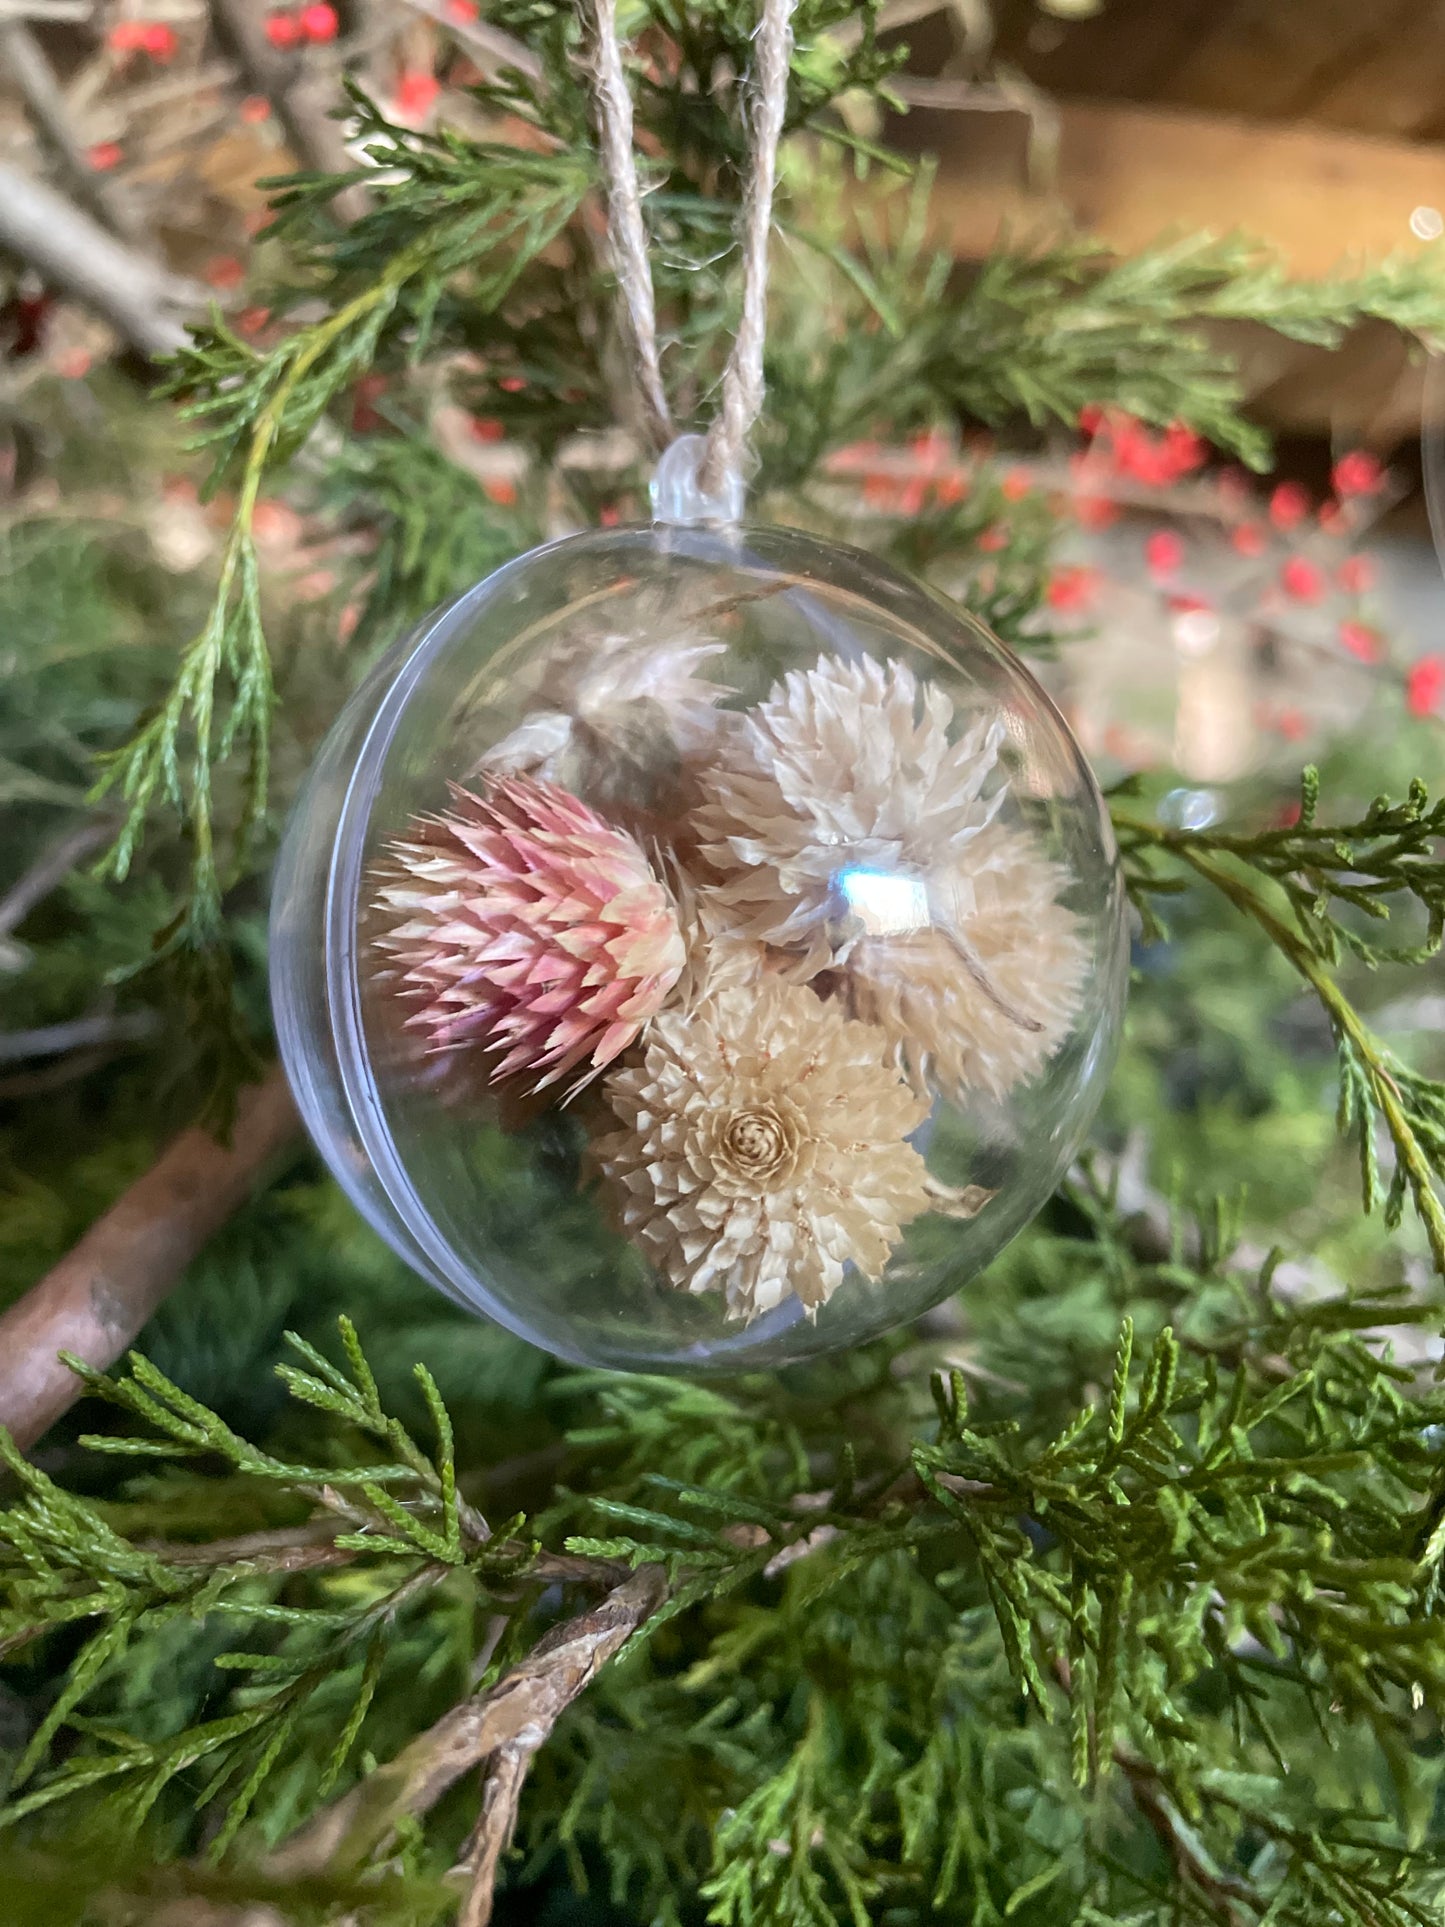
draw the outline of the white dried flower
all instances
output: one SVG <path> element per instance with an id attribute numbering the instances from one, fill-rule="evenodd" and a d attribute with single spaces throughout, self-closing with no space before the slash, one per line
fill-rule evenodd
<path id="1" fill-rule="evenodd" d="M 706 664 L 725 650 L 721 641 L 700 639 L 684 623 L 655 639 L 585 629 L 550 643 L 533 672 L 535 708 L 482 758 L 478 767 L 493 773 L 524 773 L 596 795 L 612 768 L 665 769 L 703 753 L 716 729 L 715 705 L 726 689 L 705 675 Z"/>
<path id="2" fill-rule="evenodd" d="M 949 741 L 954 706 L 939 688 L 921 686 L 906 664 L 824 658 L 810 672 L 793 672 L 720 740 L 718 758 L 700 778 L 706 799 L 695 817 L 702 857 L 718 881 L 703 896 L 711 919 L 732 919 L 738 934 L 785 952 L 778 968 L 803 979 L 829 969 L 853 1014 L 888 1031 L 899 1060 L 921 1089 L 929 1082 L 956 1102 L 971 1088 L 997 1096 L 1038 1073 L 1058 1048 L 1079 1008 L 1089 957 L 1076 917 L 1058 901 L 1070 878 L 1026 833 L 995 821 L 1005 794 L 999 760 L 1003 725 L 979 723 Z"/>
<path id="3" fill-rule="evenodd" d="M 852 1013 L 888 1032 L 901 1063 L 921 1090 L 930 1086 L 957 1103 L 973 1089 L 997 1098 L 1039 1073 L 1061 1044 L 1077 1015 L 1090 960 L 1077 917 L 1057 900 L 1068 881 L 1067 871 L 1047 860 L 1029 835 L 993 824 L 970 847 L 968 857 L 969 911 L 898 935 L 866 935 L 852 946 L 842 978 L 843 994 Z"/>
<path id="4" fill-rule="evenodd" d="M 926 885 L 940 871 L 966 879 L 968 845 L 988 826 L 1003 797 L 1001 785 L 983 794 L 996 769 L 1003 729 L 997 722 L 976 724 L 949 741 L 954 706 L 937 686 L 922 687 L 906 664 L 824 657 L 810 672 L 790 672 L 758 707 L 736 718 L 719 739 L 713 763 L 698 774 L 704 799 L 694 818 L 701 856 L 717 875 L 716 896 L 744 936 L 796 953 L 799 975 L 842 961 L 850 912 L 848 878 L 878 876 Z"/>
<path id="5" fill-rule="evenodd" d="M 810 1311 L 827 1301 L 851 1264 L 870 1281 L 879 1278 L 906 1223 L 931 1206 L 925 1160 L 907 1140 L 930 1109 L 887 1063 L 888 1039 L 803 987 L 765 976 L 750 988 L 725 988 L 692 1010 L 665 1011 L 649 1026 L 636 1064 L 610 1072 L 600 1091 L 623 1128 L 596 1141 L 594 1155 L 614 1194 L 620 1224 L 672 1286 L 690 1293 L 724 1292 L 728 1318 L 751 1320 L 794 1293 Z"/>

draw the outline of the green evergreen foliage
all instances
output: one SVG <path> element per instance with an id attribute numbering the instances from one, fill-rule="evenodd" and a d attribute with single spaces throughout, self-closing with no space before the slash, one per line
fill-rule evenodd
<path id="1" fill-rule="evenodd" d="M 819 1927 L 836 1922 L 1204 1927 L 1425 1927 L 1445 1910 L 1440 1791 L 1445 1693 L 1445 1395 L 1438 1380 L 1445 1108 L 1438 1040 L 1391 1011 L 1429 985 L 1445 907 L 1442 807 L 1409 779 L 1437 741 L 1406 733 L 1389 747 L 1391 803 L 1358 797 L 1373 740 L 1304 789 L 1291 823 L 1266 785 L 1234 797 L 1225 827 L 1178 830 L 1131 793 L 1111 803 L 1145 937 L 1102 1149 L 985 1277 L 912 1330 L 804 1371 L 701 1385 L 573 1371 L 468 1318 L 409 1278 L 301 1153 L 210 1248 L 130 1360 L 29 1458 L 4 1450 L 0 1863 L 11 1918 L 63 1927 L 273 1909 L 286 1921 L 409 1927 L 456 1917 L 468 1834 L 517 1761 L 502 1746 L 442 1785 L 424 1772 L 460 1709 L 497 1708 L 626 1599 L 652 1608 L 524 1753 L 515 1845 L 502 1863 L 497 1920 Z M 531 127 L 529 150 L 394 128 L 361 99 L 373 210 L 343 229 L 331 179 L 286 182 L 268 252 L 286 332 L 260 350 L 216 320 L 178 361 L 173 385 L 237 511 L 213 563 L 164 572 L 135 523 L 41 515 L 4 531 L 3 624 L 27 649 L 0 732 L 0 782 L 20 869 L 78 822 L 97 754 L 121 822 L 110 877 L 72 876 L 19 926 L 6 1023 L 44 1026 L 96 1006 L 148 1021 L 136 1045 L 3 1094 L 5 1297 L 16 1296 L 265 1040 L 262 914 L 270 832 L 315 739 L 378 643 L 544 532 L 549 491 L 597 507 L 559 452 L 626 417 L 574 10 L 551 0 L 506 0 L 488 12 L 536 61 L 481 94 Z M 851 131 L 889 84 L 873 9 L 811 0 L 799 10 L 758 495 L 779 516 L 836 527 L 820 464 L 838 444 L 972 422 L 1030 434 L 1092 402 L 1190 426 L 1255 461 L 1264 447 L 1214 323 L 1246 318 L 1327 345 L 1363 316 L 1435 341 L 1445 318 L 1440 262 L 1429 254 L 1299 284 L 1243 240 L 1175 239 L 1122 264 L 1073 239 L 1003 254 L 966 279 L 924 241 L 927 186 Z M 681 422 L 704 421 L 737 300 L 729 243 L 743 149 L 736 91 L 755 17 L 750 0 L 630 9 L 667 373 Z M 879 534 L 897 559 L 946 583 L 1011 641 L 1043 646 L 1050 512 L 982 473 L 972 493 Z M 339 590 L 361 607 L 350 649 L 324 645 L 259 564 L 254 509 L 282 477 L 365 551 Z M 498 420 L 534 460 L 515 505 L 498 506 L 428 438 L 437 390 Z M 89 481 L 117 489 L 182 459 L 148 406 L 149 442 L 115 393 L 115 436 L 83 443 Z M 1366 1221 L 1344 1194 L 1328 1113 L 1333 1102 L 1363 1168 Z M 372 426 L 355 426 L 356 379 L 388 377 Z M 1007 532 L 986 579 L 965 567 L 979 533 Z M 1141 1136 L 1171 1202 L 1127 1170 Z M 624 503 L 642 482 L 642 458 L 604 483 Z M 562 1264 L 566 1226 L 536 1225 Z"/>

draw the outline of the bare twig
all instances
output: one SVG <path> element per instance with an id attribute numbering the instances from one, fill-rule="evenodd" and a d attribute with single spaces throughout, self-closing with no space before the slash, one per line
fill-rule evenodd
<path id="1" fill-rule="evenodd" d="M 217 37 L 232 54 L 250 86 L 271 102 L 292 153 L 304 169 L 331 174 L 349 171 L 353 165 L 338 123 L 330 116 L 314 76 L 307 74 L 294 60 L 272 48 L 264 35 L 264 11 L 251 0 L 211 0 L 211 14 Z M 358 184 L 336 196 L 333 206 L 342 219 L 353 220 L 366 211 L 370 199 Z"/>
<path id="2" fill-rule="evenodd" d="M 150 359 L 175 352 L 186 340 L 183 317 L 203 312 L 210 297 L 205 288 L 175 275 L 124 244 L 81 209 L 50 186 L 0 162 L 0 249 L 33 266 L 47 283 L 97 312 L 140 354 Z"/>
<path id="3" fill-rule="evenodd" d="M 292 1140 L 300 1127 L 283 1073 L 278 1068 L 241 1097 L 230 1143 L 224 1146 L 198 1127 L 184 1131 L 83 1237 L 73 1250 L 0 1318 L 0 1419 L 23 1449 L 33 1443 L 82 1393 L 82 1381 L 58 1359 L 64 1349 L 99 1370 L 112 1364 L 179 1280 L 189 1262 L 248 1195 L 267 1163 Z"/>
<path id="4" fill-rule="evenodd" d="M 510 68 L 535 81 L 543 79 L 543 63 L 527 45 L 482 18 L 468 20 L 452 15 L 441 0 L 403 0 L 410 10 L 421 14 L 442 26 L 477 57 L 478 63 L 493 71 Z"/>
<path id="5" fill-rule="evenodd" d="M 78 1050 L 141 1041 L 154 1034 L 158 1026 L 155 1012 L 145 1011 L 118 1014 L 102 1011 L 76 1019 L 16 1032 L 0 1032 L 0 1064 L 20 1062 L 37 1058 L 63 1055 Z"/>
<path id="6" fill-rule="evenodd" d="M 21 967 L 28 957 L 22 946 L 5 941 L 31 910 L 51 893 L 83 858 L 107 845 L 114 838 L 115 824 L 106 816 L 82 823 L 42 852 L 33 865 L 11 886 L 0 901 L 0 970 Z"/>
<path id="7" fill-rule="evenodd" d="M 425 1813 L 467 1772 L 511 1748 L 513 1754 L 494 1791 L 485 1795 L 469 1871 L 473 1890 L 489 1865 L 492 1877 L 515 1813 L 515 1795 L 528 1759 L 599 1670 L 661 1603 L 668 1590 L 662 1568 L 646 1565 L 630 1576 L 595 1607 L 552 1629 L 522 1661 L 489 1690 L 457 1705 L 389 1762 L 320 1813 L 271 1858 L 270 1871 L 292 1879 L 320 1871 L 339 1872 L 359 1867 L 388 1840 L 399 1821 Z M 479 1897 L 470 1901 L 472 1921 L 486 1920 Z"/>
<path id="8" fill-rule="evenodd" d="M 491 1758 L 485 1772 L 479 1816 L 454 1873 L 466 1881 L 465 1896 L 457 1918 L 457 1927 L 487 1927 L 492 1915 L 497 1869 L 514 1833 L 521 1790 L 541 1736 L 536 1741 L 519 1739 L 499 1747 Z"/>
<path id="9" fill-rule="evenodd" d="M 54 155 L 71 193 L 114 232 L 136 245 L 142 241 L 142 230 L 123 193 L 91 164 L 73 128 L 63 91 L 38 39 L 21 21 L 0 16 L 0 68 L 9 74 L 23 97 L 36 130 Z"/>

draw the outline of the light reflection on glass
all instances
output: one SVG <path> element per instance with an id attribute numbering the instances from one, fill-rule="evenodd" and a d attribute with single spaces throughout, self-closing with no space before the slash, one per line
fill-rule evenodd
<path id="1" fill-rule="evenodd" d="M 896 935 L 928 927 L 931 922 L 926 884 L 919 880 L 866 868 L 853 868 L 838 873 L 837 884 L 850 912 L 856 917 L 870 936 Z"/>

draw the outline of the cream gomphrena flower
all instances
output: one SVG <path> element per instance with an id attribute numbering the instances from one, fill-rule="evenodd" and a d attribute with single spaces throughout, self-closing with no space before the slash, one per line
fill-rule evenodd
<path id="1" fill-rule="evenodd" d="M 518 776 L 492 778 L 481 795 L 453 785 L 453 810 L 417 821 L 411 834 L 389 847 L 374 906 L 390 923 L 376 942 L 392 964 L 392 988 L 414 1006 L 407 1023 L 438 1054 L 471 1046 L 489 1056 L 492 1083 L 523 1077 L 532 1090 L 544 1089 L 583 1066 L 578 1086 L 624 1051 L 663 1003 L 684 968 L 686 954 L 673 901 L 636 840 L 556 784 Z"/>
<path id="2" fill-rule="evenodd" d="M 594 1143 L 594 1156 L 612 1191 L 620 1225 L 673 1287 L 690 1293 L 723 1292 L 728 1318 L 749 1321 L 794 1293 L 810 1311 L 829 1300 L 851 1264 L 868 1280 L 879 1279 L 908 1221 L 934 1205 L 923 1157 L 907 1140 L 930 1108 L 899 1076 L 882 1032 L 853 1020 L 803 986 L 764 976 L 751 986 L 722 989 L 692 1009 L 667 1010 L 650 1024 L 637 1062 L 611 1071 L 599 1091 L 622 1127 Z"/>
<path id="3" fill-rule="evenodd" d="M 904 1067 L 921 1090 L 930 1084 L 956 1102 L 971 1088 L 997 1097 L 1040 1071 L 1058 1049 L 1079 1009 L 1089 956 L 1076 917 L 1059 900 L 1070 878 L 1025 832 L 996 821 L 1005 793 L 999 758 L 1001 723 L 978 723 L 949 741 L 954 706 L 939 688 L 921 686 L 906 664 L 824 658 L 812 670 L 788 675 L 758 708 L 738 719 L 702 782 L 707 796 L 696 817 L 701 852 L 717 883 L 702 893 L 713 920 L 731 918 L 738 933 L 779 949 L 778 969 L 804 979 L 828 969 L 853 1014 L 886 1030 Z"/>
<path id="4" fill-rule="evenodd" d="M 837 932 L 848 908 L 839 879 L 855 872 L 924 880 L 941 869 L 966 877 L 968 846 L 990 822 L 1004 795 L 999 784 L 987 795 L 1004 730 L 998 722 L 977 724 L 949 741 L 953 704 L 937 686 L 922 687 L 905 663 L 823 657 L 812 670 L 789 672 L 759 706 L 737 717 L 719 737 L 716 756 L 698 776 L 704 799 L 693 819 L 702 857 L 716 876 L 716 902 L 730 914 L 741 935 L 795 954 L 797 974 L 805 975 L 841 961 Z"/>
<path id="5" fill-rule="evenodd" d="M 898 1059 L 919 1089 L 935 1089 L 957 1104 L 972 1090 L 997 1098 L 1040 1073 L 1066 1037 L 1078 1013 L 1090 959 L 1078 918 L 1057 900 L 1068 880 L 1066 871 L 1045 859 L 1030 836 L 994 823 L 969 847 L 967 915 L 943 917 L 914 930 L 859 938 L 850 949 L 841 985 L 848 1007 L 857 1017 L 880 1026 L 892 1040 Z"/>

